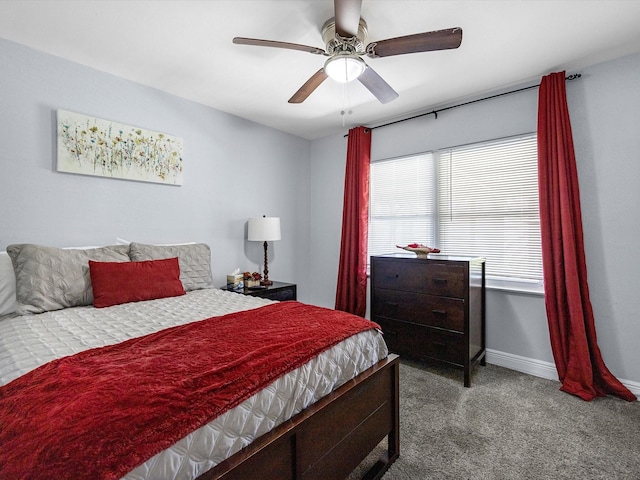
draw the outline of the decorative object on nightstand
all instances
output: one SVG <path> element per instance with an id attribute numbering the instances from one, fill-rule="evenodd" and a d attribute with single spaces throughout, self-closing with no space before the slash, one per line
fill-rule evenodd
<path id="1" fill-rule="evenodd" d="M 244 278 L 244 286 L 247 288 L 251 288 L 256 287 L 260 285 L 262 279 L 262 275 L 260 273 L 256 272 L 250 273 L 252 272 L 244 272 L 243 276 Z"/>
<path id="2" fill-rule="evenodd" d="M 268 241 L 281 240 L 280 217 L 268 217 L 264 216 L 260 218 L 251 218 L 248 222 L 248 241 L 264 241 L 264 277 L 260 285 L 272 285 L 273 282 L 269 280 L 268 273 L 268 257 L 267 253 L 268 247 Z"/>

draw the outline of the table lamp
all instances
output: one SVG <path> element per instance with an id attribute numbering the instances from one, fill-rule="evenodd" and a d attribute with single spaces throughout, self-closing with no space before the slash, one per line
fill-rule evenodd
<path id="1" fill-rule="evenodd" d="M 268 279 L 268 257 L 267 253 L 268 247 L 268 241 L 281 240 L 280 217 L 268 217 L 264 216 L 260 218 L 250 218 L 248 222 L 248 235 L 247 239 L 250 241 L 264 241 L 264 277 L 260 284 L 267 286 L 274 283 Z"/>

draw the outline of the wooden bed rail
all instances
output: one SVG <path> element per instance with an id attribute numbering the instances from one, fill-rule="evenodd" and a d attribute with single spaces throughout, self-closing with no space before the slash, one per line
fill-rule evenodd
<path id="1" fill-rule="evenodd" d="M 399 456 L 399 358 L 392 354 L 270 432 L 260 437 L 242 450 L 198 478 L 204 480 L 222 479 L 227 480 L 269 479 L 278 480 L 344 480 L 376 447 L 387 436 L 387 451 L 366 473 L 363 478 L 367 480 L 379 479 Z"/>

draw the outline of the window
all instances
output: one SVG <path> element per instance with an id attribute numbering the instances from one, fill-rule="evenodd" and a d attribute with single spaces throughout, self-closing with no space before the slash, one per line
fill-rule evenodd
<path id="1" fill-rule="evenodd" d="M 415 242 L 431 245 L 435 242 L 435 167 L 432 153 L 411 156 L 371 163 L 370 176 L 369 242 L 368 251 L 369 255 L 378 255 L 394 251 L 396 245 L 404 245 Z"/>
<path id="2" fill-rule="evenodd" d="M 414 242 L 437 246 L 446 254 L 475 255 L 487 257 L 487 284 L 491 286 L 535 291 L 542 283 L 542 269 L 537 180 L 537 157 L 536 134 L 522 136 L 446 149 L 419 155 L 375 162 L 371 163 L 369 254 L 374 255 L 397 251 L 395 246 Z"/>

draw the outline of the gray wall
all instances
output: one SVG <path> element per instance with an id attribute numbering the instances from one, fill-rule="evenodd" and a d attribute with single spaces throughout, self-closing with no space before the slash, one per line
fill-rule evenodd
<path id="1" fill-rule="evenodd" d="M 580 184 L 582 214 L 591 299 L 593 305 L 599 344 L 605 361 L 612 372 L 622 378 L 640 382 L 640 350 L 637 343 L 640 338 L 640 296 L 637 291 L 638 255 L 640 242 L 640 55 L 634 55 L 582 70 L 585 76 L 568 92 Z"/>
<path id="2" fill-rule="evenodd" d="M 637 87 L 640 76 L 640 56 L 636 55 L 582 69 L 582 79 L 567 83 L 569 109 L 571 113 L 578 166 L 591 297 L 595 312 L 599 343 L 604 359 L 611 371 L 636 391 L 640 391 L 640 360 L 636 344 L 640 334 L 640 296 L 634 293 L 640 230 L 637 213 L 640 208 L 640 165 L 637 160 L 640 149 L 640 91 Z M 429 116 L 374 130 L 372 140 L 372 160 L 386 158 L 536 131 L 538 89 L 518 93 L 440 113 L 437 119 Z M 311 270 L 316 278 L 312 294 L 313 303 L 333 307 L 339 251 L 346 141 L 341 134 L 311 142 L 312 250 L 317 254 L 312 257 Z M 487 346 L 491 351 L 488 358 L 496 363 L 517 367 L 520 358 L 527 364 L 523 369 L 536 372 L 536 363 L 542 364 L 540 374 L 553 363 L 543 296 L 491 290 L 487 294 Z"/>
<path id="3" fill-rule="evenodd" d="M 307 251 L 301 247 L 309 242 L 309 141 L 268 128 L 162 92 L 6 41 L 0 40 L 0 213 L 0 250 L 12 243 L 27 242 L 55 246 L 69 246 L 114 244 L 117 237 L 133 241 L 159 243 L 195 241 L 208 243 L 212 249 L 214 280 L 221 285 L 225 283 L 225 274 L 236 268 L 255 271 L 262 267 L 263 251 L 260 242 L 246 242 L 246 220 L 264 214 L 281 217 L 283 239 L 270 245 L 270 279 L 302 282 L 307 275 Z M 180 187 L 60 173 L 55 171 L 56 130 L 55 111 L 63 109 L 172 134 L 184 138 L 184 185 Z M 300 295 L 303 300 L 307 289 L 300 284 Z"/>

